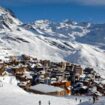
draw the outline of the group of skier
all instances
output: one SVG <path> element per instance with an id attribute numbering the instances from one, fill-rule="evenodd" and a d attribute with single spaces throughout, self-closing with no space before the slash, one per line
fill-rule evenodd
<path id="1" fill-rule="evenodd" d="M 93 99 L 89 98 L 89 102 L 91 102 L 92 100 L 93 104 L 98 100 L 99 97 L 97 96 L 99 95 L 93 94 L 92 98 Z M 83 99 L 78 99 L 76 96 L 75 100 L 80 102 L 81 104 L 82 100 Z"/>
<path id="2" fill-rule="evenodd" d="M 40 99 L 39 101 L 39 105 L 42 105 L 42 103 Z M 51 105 L 51 103 L 52 102 L 48 101 L 48 105 Z"/>
<path id="3" fill-rule="evenodd" d="M 96 101 L 97 99 L 98 101 L 98 95 L 94 94 L 93 95 L 92 99 L 90 98 L 89 97 L 89 102 L 93 101 L 93 105 Z M 82 100 L 83 99 L 79 99 L 76 97 L 75 100 L 76 101 L 80 100 L 79 101 L 81 104 Z M 42 103 L 40 99 L 39 101 L 39 105 L 42 105 Z M 52 102 L 48 101 L 48 105 L 51 105 L 51 103 Z"/>

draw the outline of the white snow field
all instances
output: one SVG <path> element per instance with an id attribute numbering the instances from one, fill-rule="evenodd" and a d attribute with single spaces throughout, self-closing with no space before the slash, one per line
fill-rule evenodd
<path id="1" fill-rule="evenodd" d="M 52 102 L 51 103 L 51 105 L 71 105 L 69 104 L 73 105 L 77 105 L 78 103 L 77 101 L 77 103 L 72 99 L 68 99 L 61 97 L 57 97 L 42 95 L 35 94 L 29 93 L 26 92 L 17 86 L 16 84 L 17 80 L 16 82 L 15 77 L 11 77 L 5 76 L 6 77 L 1 77 L 0 80 L 0 105 L 39 105 L 39 100 L 41 100 L 42 104 L 43 105 L 48 105 L 48 101 Z"/>
<path id="2" fill-rule="evenodd" d="M 71 96 L 61 97 L 57 97 L 45 95 L 41 95 L 37 94 L 29 93 L 23 90 L 17 86 L 18 81 L 14 78 L 16 77 L 10 76 L 3 76 L 5 77 L 0 77 L 0 105 L 39 105 L 39 100 L 41 100 L 42 105 L 48 105 L 49 100 L 51 103 L 51 105 L 80 105 L 78 104 L 83 105 L 93 105 L 92 102 L 92 97 L 80 96 L 81 97 L 77 96 Z M 101 99 L 94 104 L 95 105 L 104 105 L 105 101 L 105 97 L 101 98 L 99 98 Z M 75 100 L 77 97 L 77 101 Z M 81 98 L 81 102 L 80 104 L 80 100 Z M 90 101 L 89 103 L 89 99 L 91 99 Z"/>

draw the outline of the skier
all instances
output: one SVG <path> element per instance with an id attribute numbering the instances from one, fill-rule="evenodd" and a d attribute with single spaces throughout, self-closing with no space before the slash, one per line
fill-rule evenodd
<path id="1" fill-rule="evenodd" d="M 75 99 L 77 102 L 77 97 Z"/>
<path id="2" fill-rule="evenodd" d="M 80 104 L 82 102 L 81 98 L 80 100 Z"/>
<path id="3" fill-rule="evenodd" d="M 96 99 L 95 95 L 93 95 L 93 105 L 95 103 Z"/>
<path id="4" fill-rule="evenodd" d="M 41 105 L 41 100 L 39 100 L 39 105 Z"/>
<path id="5" fill-rule="evenodd" d="M 48 101 L 48 105 L 51 105 L 50 101 Z"/>
<path id="6" fill-rule="evenodd" d="M 89 97 L 89 102 L 91 102 L 91 99 Z"/>

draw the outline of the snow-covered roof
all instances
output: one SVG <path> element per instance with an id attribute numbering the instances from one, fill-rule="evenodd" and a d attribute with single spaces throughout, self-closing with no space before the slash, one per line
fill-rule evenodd
<path id="1" fill-rule="evenodd" d="M 30 89 L 41 92 L 45 93 L 56 92 L 62 91 L 65 90 L 59 87 L 55 87 L 50 85 L 44 84 L 37 84 L 39 85 L 31 86 Z"/>
<path id="2" fill-rule="evenodd" d="M 24 73 L 24 77 L 25 75 L 28 79 L 32 79 L 32 76 L 33 72 L 31 72 L 25 71 Z"/>
<path id="3" fill-rule="evenodd" d="M 87 75 L 84 74 L 80 75 L 80 78 L 85 78 L 86 76 Z"/>
<path id="4" fill-rule="evenodd" d="M 100 82 L 102 83 L 100 84 L 105 84 L 105 80 L 104 80 Z"/>
<path id="5" fill-rule="evenodd" d="M 21 82 L 20 81 L 19 86 L 26 86 L 27 84 L 27 82 Z"/>
<path id="6" fill-rule="evenodd" d="M 34 68 L 36 65 L 37 64 L 33 64 L 32 63 L 31 68 Z"/>
<path id="7" fill-rule="evenodd" d="M 89 87 L 85 86 L 82 86 L 83 89 L 87 89 Z"/>

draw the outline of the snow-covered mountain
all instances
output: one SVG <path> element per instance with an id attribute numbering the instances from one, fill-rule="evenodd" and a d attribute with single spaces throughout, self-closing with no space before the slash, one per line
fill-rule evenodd
<path id="1" fill-rule="evenodd" d="M 40 59 L 48 59 L 54 61 L 69 61 L 73 63 L 77 63 L 80 64 L 85 67 L 92 67 L 96 69 L 99 73 L 104 74 L 105 74 L 105 28 L 105 24 L 93 24 L 86 22 L 77 22 L 69 20 L 66 20 L 62 22 L 56 23 L 58 22 L 54 22 L 47 20 L 38 20 L 34 22 L 29 24 L 25 24 L 20 21 L 15 17 L 14 13 L 10 10 L 5 9 L 1 7 L 0 8 L 0 58 L 5 60 L 7 56 L 14 55 L 26 54 L 29 55 L 36 57 Z"/>

